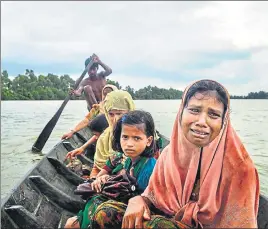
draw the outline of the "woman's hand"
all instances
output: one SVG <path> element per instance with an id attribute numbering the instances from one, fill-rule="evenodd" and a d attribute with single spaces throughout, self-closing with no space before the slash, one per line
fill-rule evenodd
<path id="1" fill-rule="evenodd" d="M 141 196 L 135 196 L 129 200 L 127 208 L 123 218 L 122 227 L 123 228 L 143 228 L 143 220 L 149 220 L 151 219 L 151 215 L 150 210 L 147 204 Z"/>
<path id="2" fill-rule="evenodd" d="M 72 131 L 69 132 L 65 134 L 60 138 L 62 139 L 68 139 L 72 137 L 74 133 L 73 129 Z"/>
<path id="3" fill-rule="evenodd" d="M 108 175 L 102 175 L 102 176 L 95 178 L 97 179 L 93 182 L 91 184 L 92 189 L 99 193 L 100 191 L 101 193 L 101 185 L 105 183 L 108 179 L 110 176 Z"/>
<path id="4" fill-rule="evenodd" d="M 84 149 L 80 147 L 72 151 L 68 152 L 65 158 L 66 159 L 70 158 L 71 159 L 75 157 L 77 155 L 79 155 L 83 153 L 84 151 Z"/>

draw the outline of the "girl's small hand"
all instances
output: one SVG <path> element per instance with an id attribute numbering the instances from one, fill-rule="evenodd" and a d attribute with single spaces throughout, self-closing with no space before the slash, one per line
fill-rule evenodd
<path id="1" fill-rule="evenodd" d="M 77 155 L 79 155 L 83 153 L 84 151 L 84 149 L 80 147 L 72 151 L 68 152 L 68 153 L 65 158 L 65 159 L 70 158 L 71 159 L 75 157 Z"/>
<path id="2" fill-rule="evenodd" d="M 95 181 L 91 183 L 91 186 L 92 190 L 96 191 L 97 193 L 101 192 L 101 187 L 102 183 L 100 179 L 96 179 Z"/>
<path id="3" fill-rule="evenodd" d="M 102 184 L 107 183 L 105 182 L 109 179 L 110 175 L 103 175 L 99 177 L 96 179 L 100 179 Z"/>
<path id="4" fill-rule="evenodd" d="M 91 188 L 97 192 L 99 192 L 97 193 L 101 192 L 101 185 L 105 183 L 109 177 L 109 175 L 104 175 L 102 176 L 101 176 L 97 178 L 96 179 L 95 181 L 91 183 Z"/>

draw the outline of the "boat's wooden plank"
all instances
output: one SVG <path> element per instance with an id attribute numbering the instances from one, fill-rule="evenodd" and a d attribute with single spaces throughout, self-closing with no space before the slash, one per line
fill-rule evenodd
<path id="1" fill-rule="evenodd" d="M 93 135 L 89 128 L 87 127 L 85 127 L 85 128 L 77 132 L 79 134 L 86 140 L 89 140 Z"/>
<path id="2" fill-rule="evenodd" d="M 84 131 L 82 134 L 79 132 L 76 133 L 72 136 L 73 137 L 66 140 L 69 141 L 74 147 L 75 148 L 79 147 L 85 143 L 89 138 L 87 140 L 86 136 L 82 135 L 85 133 Z M 88 132 L 90 132 L 89 128 L 86 128 L 86 134 Z M 89 133 L 87 135 L 91 136 L 93 134 Z"/>
<path id="3" fill-rule="evenodd" d="M 83 164 L 90 166 L 92 169 L 94 162 L 95 161 L 93 161 L 89 158 L 85 157 L 87 156 L 81 155 L 77 155 L 77 157 L 82 163 Z"/>
<path id="4" fill-rule="evenodd" d="M 55 203 L 61 207 L 71 212 L 77 213 L 84 206 L 84 202 L 80 199 L 75 199 L 63 192 L 52 185 L 42 177 L 40 176 L 30 176 L 29 178 L 38 188 L 42 193 Z"/>
<path id="5" fill-rule="evenodd" d="M 71 144 L 70 140 L 65 140 L 62 142 L 64 147 L 65 147 L 68 152 L 69 152 L 75 149 L 75 147 Z"/>
<path id="6" fill-rule="evenodd" d="M 82 143 L 82 144 L 86 143 L 89 139 L 90 138 L 85 138 L 84 135 L 83 135 L 78 132 L 77 131 L 74 135 L 80 140 L 78 141 Z"/>
<path id="7" fill-rule="evenodd" d="M 73 198 L 77 198 L 77 197 L 73 192 L 77 185 L 75 185 L 67 180 L 64 175 L 59 174 L 55 167 L 50 163 L 47 157 L 43 161 L 30 175 L 31 176 L 39 176 L 39 175 L 45 178 L 50 184 L 54 186 L 68 195 L 72 196 Z"/>
<path id="8" fill-rule="evenodd" d="M 74 134 L 72 138 L 66 139 L 68 141 L 76 148 L 82 145 L 83 144 L 85 143 L 83 142 Z"/>
<path id="9" fill-rule="evenodd" d="M 38 204 L 38 201 L 40 197 L 40 193 L 35 189 L 32 187 L 31 183 L 27 180 L 25 180 L 19 187 L 16 191 L 13 192 L 12 197 L 9 202 L 7 206 L 16 205 L 21 205 L 30 212 L 34 212 Z"/>
<path id="10" fill-rule="evenodd" d="M 52 152 L 53 150 L 55 154 L 57 159 L 61 161 L 63 161 L 65 157 L 65 155 L 66 155 L 68 151 L 64 146 L 62 142 L 62 140 L 57 146 L 52 149 Z"/>
<path id="11" fill-rule="evenodd" d="M 262 195 L 260 195 L 259 207 L 258 212 L 258 228 L 263 228 L 268 229 L 268 198 Z"/>
<path id="12" fill-rule="evenodd" d="M 62 212 L 66 211 L 65 210 L 52 201 L 47 197 L 43 195 L 42 196 L 41 200 L 42 199 L 40 204 L 34 213 L 38 220 L 39 221 L 43 224 L 45 228 L 57 228 L 59 222 L 61 218 Z"/>
<path id="13" fill-rule="evenodd" d="M 55 158 L 51 157 L 47 157 L 48 161 L 54 166 L 58 173 L 62 175 L 70 182 L 74 185 L 77 186 L 85 181 L 84 180 L 84 179 L 79 176 L 66 167 L 64 164 Z"/>
<path id="14" fill-rule="evenodd" d="M 10 217 L 3 208 L 1 211 L 1 228 L 15 229 L 19 229 L 19 226 L 17 225 L 16 224 Z"/>
<path id="15" fill-rule="evenodd" d="M 22 229 L 28 229 L 39 228 L 43 228 L 43 225 L 40 224 L 35 216 L 23 207 L 24 206 L 18 205 L 13 205 L 13 206 L 6 208 L 5 209 L 5 210 L 16 224 Z"/>

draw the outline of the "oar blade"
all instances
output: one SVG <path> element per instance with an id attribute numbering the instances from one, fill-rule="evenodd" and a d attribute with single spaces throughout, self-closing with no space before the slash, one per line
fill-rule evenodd
<path id="1" fill-rule="evenodd" d="M 64 101 L 60 108 L 56 113 L 46 125 L 40 134 L 36 141 L 32 147 L 32 151 L 36 152 L 40 152 L 43 148 L 51 134 L 62 112 L 70 97 L 68 96 Z"/>

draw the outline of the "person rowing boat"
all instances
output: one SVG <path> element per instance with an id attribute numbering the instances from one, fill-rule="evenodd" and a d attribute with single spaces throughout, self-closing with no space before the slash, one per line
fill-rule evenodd
<path id="1" fill-rule="evenodd" d="M 72 89 L 71 88 L 70 95 L 81 96 L 83 91 L 87 102 L 87 107 L 89 111 L 90 111 L 93 105 L 93 104 L 97 104 L 101 102 L 102 98 L 102 91 L 104 87 L 106 84 L 106 77 L 110 75 L 112 73 L 112 69 L 100 60 L 96 53 L 93 57 L 93 59 L 94 63 L 88 72 L 89 77 L 83 80 L 80 84 L 76 90 Z M 105 71 L 100 71 L 102 72 L 97 73 L 99 66 L 100 65 L 101 65 Z M 85 66 L 87 66 L 91 59 L 91 57 L 85 60 Z"/>

